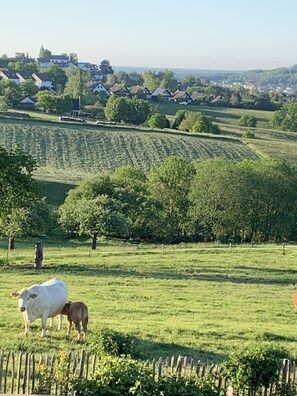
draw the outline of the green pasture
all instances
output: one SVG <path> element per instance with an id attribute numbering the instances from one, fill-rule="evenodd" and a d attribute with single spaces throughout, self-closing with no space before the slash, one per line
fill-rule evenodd
<path id="1" fill-rule="evenodd" d="M 297 247 L 276 245 L 250 246 L 237 246 L 194 244 L 182 244 L 173 246 L 117 244 L 101 241 L 97 251 L 90 251 L 90 244 L 76 241 L 56 244 L 45 241 L 43 269 L 39 271 L 33 269 L 34 251 L 34 241 L 16 241 L 16 250 L 7 253 L 4 240 L 0 246 L 0 262 L 4 263 L 8 256 L 9 264 L 0 267 L 1 311 L 0 334 L 1 348 L 41 353 L 55 353 L 61 350 L 67 351 L 85 348 L 90 351 L 96 342 L 96 332 L 106 328 L 133 336 L 139 349 L 139 355 L 142 359 L 163 357 L 180 354 L 190 356 L 205 362 L 221 362 L 232 352 L 259 344 L 267 344 L 285 348 L 291 357 L 297 357 L 297 313 L 292 301 L 293 283 L 297 281 Z M 81 345 L 76 342 L 73 333 L 70 341 L 66 337 L 66 323 L 61 332 L 49 328 L 47 338 L 41 338 L 40 321 L 33 323 L 30 337 L 26 339 L 23 334 L 24 327 L 21 313 L 17 309 L 17 302 L 9 296 L 10 292 L 53 278 L 60 277 L 68 286 L 70 300 L 82 300 L 88 304 L 90 313 L 90 333 L 86 342 Z"/>
<path id="2" fill-rule="evenodd" d="M 268 111 L 248 109 L 232 108 L 228 108 L 217 106 L 188 105 L 188 106 L 181 105 L 177 103 L 173 103 L 162 103 L 158 104 L 159 109 L 162 113 L 170 116 L 174 116 L 178 110 L 182 110 L 197 111 L 202 112 L 206 116 L 208 116 L 211 120 L 213 122 L 224 125 L 224 124 L 237 125 L 239 120 L 241 116 L 246 114 L 255 116 L 257 120 L 257 127 L 262 128 L 271 128 L 269 123 L 273 115 L 273 111 Z"/>

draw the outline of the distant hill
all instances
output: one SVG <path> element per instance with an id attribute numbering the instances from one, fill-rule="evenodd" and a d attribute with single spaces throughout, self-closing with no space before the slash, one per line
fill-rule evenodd
<path id="1" fill-rule="evenodd" d="M 216 74 L 225 74 L 242 73 L 242 69 L 241 71 L 233 70 L 221 70 L 203 69 L 199 69 L 177 68 L 173 68 L 167 67 L 169 68 L 161 67 L 155 67 L 135 66 L 113 66 L 113 68 L 116 72 L 120 71 L 124 71 L 128 73 L 135 72 L 142 74 L 143 72 L 147 70 L 151 70 L 157 72 L 164 71 L 165 69 L 169 69 L 173 71 L 175 74 L 180 75 L 189 75 L 193 74 L 193 75 Z"/>
<path id="2" fill-rule="evenodd" d="M 216 83 L 239 83 L 246 84 L 252 80 L 257 88 L 265 90 L 288 90 L 297 91 L 297 64 L 289 67 L 283 67 L 269 70 L 259 69 L 242 71 L 244 70 L 217 70 L 170 68 L 176 75 L 181 77 L 185 75 L 194 75 L 198 77 L 208 78 L 210 80 Z M 114 67 L 115 71 L 124 70 L 122 71 L 130 72 L 135 71 L 142 74 L 144 71 L 149 69 L 158 72 L 165 69 L 163 68 L 130 67 L 124 66 Z"/>

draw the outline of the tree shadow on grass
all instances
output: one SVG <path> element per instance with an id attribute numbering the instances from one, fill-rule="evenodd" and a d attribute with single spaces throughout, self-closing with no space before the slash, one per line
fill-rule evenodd
<path id="1" fill-rule="evenodd" d="M 292 285 L 295 276 L 297 276 L 297 270 L 266 269 L 253 267 L 238 266 L 236 269 L 250 271 L 250 274 L 245 273 L 231 274 L 218 272 L 216 268 L 200 268 L 197 270 L 190 269 L 182 271 L 174 271 L 170 270 L 158 271 L 138 271 L 133 269 L 129 270 L 120 266 L 108 267 L 103 265 L 93 266 L 94 267 L 72 264 L 62 264 L 58 266 L 43 266 L 41 270 L 35 270 L 32 263 L 27 265 L 14 265 L 2 266 L 2 269 L 8 271 L 32 271 L 33 274 L 40 271 L 58 276 L 65 273 L 80 276 L 94 276 L 136 278 L 175 280 L 204 281 L 209 282 L 229 283 L 240 284 L 251 284 Z M 253 276 L 253 271 L 263 272 L 261 276 Z M 269 277 L 266 273 L 276 273 L 275 277 Z M 284 274 L 283 278 L 279 278 L 280 273 Z"/>
<path id="2" fill-rule="evenodd" d="M 188 347 L 172 342 L 159 342 L 151 340 L 146 340 L 139 337 L 117 332 L 110 331 L 109 336 L 117 342 L 121 351 L 121 340 L 125 343 L 124 348 L 124 354 L 129 354 L 134 358 L 145 361 L 149 360 L 150 361 L 157 360 L 162 358 L 163 362 L 167 358 L 171 360 L 173 356 L 176 363 L 178 356 L 187 357 L 188 360 L 194 359 L 197 363 L 199 361 L 203 363 L 218 363 L 227 359 L 227 355 L 213 352 L 199 348 Z M 101 354 L 100 346 L 96 349 L 96 343 L 101 346 L 101 331 L 90 332 L 90 333 L 86 342 L 85 343 L 85 348 L 91 350 L 95 353 Z"/>

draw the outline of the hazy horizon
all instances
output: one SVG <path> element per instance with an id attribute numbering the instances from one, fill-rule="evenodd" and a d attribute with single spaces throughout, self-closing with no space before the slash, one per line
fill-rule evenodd
<path id="1" fill-rule="evenodd" d="M 105 2 L 98 0 L 30 0 L 14 3 L 12 12 L 10 3 L 0 0 L 1 10 L 0 32 L 1 36 L 0 55 L 14 56 L 17 51 L 27 53 L 36 59 L 42 45 L 54 54 L 75 52 L 80 61 L 99 64 L 102 59 L 110 60 L 111 65 L 150 68 L 222 70 L 249 70 L 262 69 L 269 70 L 281 67 L 288 67 L 297 63 L 295 53 L 297 30 L 295 19 L 297 12 L 297 2 L 293 0 L 285 0 L 281 2 L 274 0 L 249 0 L 249 2 L 234 0 L 211 0 L 207 2 L 200 0 L 167 0 L 146 2 L 139 0 L 131 0 L 124 2 L 120 0 L 112 0 Z"/>

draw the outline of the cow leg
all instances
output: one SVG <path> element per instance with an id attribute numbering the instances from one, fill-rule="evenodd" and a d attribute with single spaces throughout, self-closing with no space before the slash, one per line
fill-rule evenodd
<path id="1" fill-rule="evenodd" d="M 25 336 L 29 336 L 30 322 L 26 317 L 24 317 L 25 329 L 24 334 Z"/>
<path id="2" fill-rule="evenodd" d="M 46 336 L 46 325 L 48 317 L 47 315 L 43 315 L 41 318 L 42 326 L 42 337 Z"/>
<path id="3" fill-rule="evenodd" d="M 62 328 L 63 316 L 64 315 L 60 314 L 57 316 L 59 317 L 58 320 L 58 330 L 60 331 Z"/>
<path id="4" fill-rule="evenodd" d="M 50 326 L 52 329 L 55 325 L 55 318 L 53 317 L 51 318 L 50 319 Z"/>
<path id="5" fill-rule="evenodd" d="M 81 341 L 81 330 L 80 321 L 76 321 L 75 324 L 75 326 L 77 338 L 78 341 Z"/>

